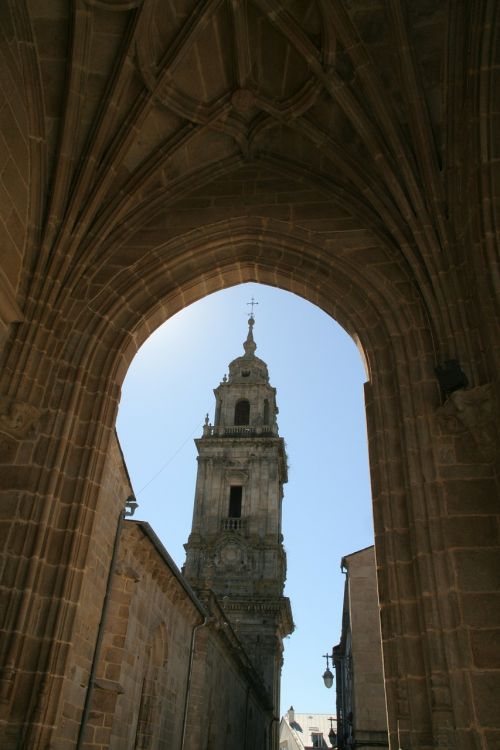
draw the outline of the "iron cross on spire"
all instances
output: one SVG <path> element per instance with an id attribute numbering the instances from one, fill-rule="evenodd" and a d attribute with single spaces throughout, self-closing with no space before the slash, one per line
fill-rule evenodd
<path id="1" fill-rule="evenodd" d="M 251 313 L 249 313 L 249 316 L 253 318 L 254 310 L 254 306 L 260 304 L 254 300 L 253 296 L 252 295 L 251 302 L 246 303 L 246 304 L 251 306 Z"/>

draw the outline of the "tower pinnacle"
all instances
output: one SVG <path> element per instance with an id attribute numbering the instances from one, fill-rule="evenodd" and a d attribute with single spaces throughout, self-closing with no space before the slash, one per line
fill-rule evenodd
<path id="1" fill-rule="evenodd" d="M 250 316 L 248 323 L 249 327 L 246 341 L 243 344 L 246 357 L 247 356 L 253 356 L 257 347 L 254 340 L 253 335 L 253 328 L 255 321 L 253 317 L 254 316 Z"/>

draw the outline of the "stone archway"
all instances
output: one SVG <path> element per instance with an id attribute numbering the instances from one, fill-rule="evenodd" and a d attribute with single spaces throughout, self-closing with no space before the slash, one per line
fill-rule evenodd
<path id="1" fill-rule="evenodd" d="M 463 685 L 464 674 L 455 664 L 466 655 L 453 642 L 459 638 L 459 607 L 442 596 L 453 588 L 453 576 L 439 565 L 445 551 L 432 549 L 431 538 L 446 517 L 446 501 L 439 473 L 439 456 L 429 451 L 437 429 L 435 412 L 441 400 L 432 370 L 434 359 L 431 335 L 417 297 L 408 299 L 393 290 L 391 299 L 385 279 L 377 272 L 370 288 L 353 267 L 341 262 L 327 264 L 317 257 L 318 247 L 288 233 L 268 230 L 259 222 L 250 221 L 234 227 L 205 227 L 205 243 L 197 242 L 197 254 L 192 260 L 188 235 L 182 238 L 183 251 L 176 261 L 177 268 L 189 257 L 187 278 L 169 295 L 170 277 L 153 252 L 150 267 L 142 266 L 140 275 L 119 274 L 80 316 L 68 320 L 67 335 L 56 342 L 54 379 L 60 388 L 57 411 L 45 413 L 40 433 L 33 440 L 35 451 L 44 451 L 39 460 L 37 487 L 48 488 L 54 505 L 36 518 L 37 536 L 27 538 L 37 551 L 30 563 L 33 583 L 51 591 L 51 607 L 57 601 L 66 611 L 66 637 L 47 632 L 46 669 L 52 673 L 64 641 L 71 642 L 71 623 L 82 585 L 81 563 L 93 533 L 95 509 L 117 407 L 120 382 L 137 347 L 157 323 L 193 299 L 229 283 L 249 280 L 270 282 L 301 294 L 335 316 L 362 344 L 372 374 L 366 389 L 370 450 L 388 696 L 393 742 L 424 742 L 426 737 L 446 736 L 449 743 L 460 720 L 453 712 L 453 692 Z M 27 627 L 33 628 L 33 591 L 25 590 Z M 74 516 L 61 528 L 62 507 Z M 55 555 L 64 561 L 63 569 L 54 567 Z M 70 366 L 78 377 L 62 377 Z M 64 667 L 71 672 L 74 652 Z M 448 632 L 435 624 L 446 619 Z M 454 670 L 448 660 L 455 654 Z"/>
<path id="2" fill-rule="evenodd" d="M 281 6 L 271 0 L 235 4 L 219 2 L 196 3 L 189 11 L 182 1 L 170 28 L 156 2 L 80 0 L 70 9 L 7 2 L 4 8 L 1 40 L 8 85 L 3 89 L 8 190 L 1 207 L 7 257 L 0 282 L 10 304 L 0 310 L 7 336 L 0 379 L 3 516 L 7 605 L 2 637 L 2 711 L 7 747 L 43 747 L 51 742 L 67 695 L 78 713 L 78 677 L 86 662 L 75 660 L 74 623 L 122 381 L 131 358 L 148 333 L 177 310 L 208 293 L 245 280 L 262 281 L 299 294 L 331 314 L 361 343 L 371 372 L 366 394 L 391 747 L 484 748 L 498 736 L 500 720 L 490 696 L 498 692 L 500 667 L 488 647 L 498 633 L 498 540 L 494 534 L 497 510 L 497 441 L 494 413 L 498 352 L 495 259 L 493 99 L 496 4 L 488 1 L 436 10 L 425 3 L 382 3 L 367 9 L 343 0 Z M 471 386 L 443 401 L 433 368 L 449 359 L 459 359 Z"/>

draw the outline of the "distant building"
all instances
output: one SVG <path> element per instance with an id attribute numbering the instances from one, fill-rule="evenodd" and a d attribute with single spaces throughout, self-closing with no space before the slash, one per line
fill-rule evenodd
<path id="1" fill-rule="evenodd" d="M 354 747 L 375 748 L 388 746 L 387 731 L 387 718 L 383 668 L 374 547 L 370 546 L 344 557 L 341 564 L 346 576 L 343 610 L 341 640 L 333 650 L 333 658 L 336 675 L 336 691 L 338 727 L 337 732 L 337 747 L 341 750 Z"/>
<path id="2" fill-rule="evenodd" d="M 332 742 L 333 732 L 336 732 L 336 720 L 334 716 L 329 714 L 318 714 L 296 713 L 292 706 L 281 719 L 279 739 L 280 750 L 308 750 L 314 748 L 329 748 L 335 745 Z"/>

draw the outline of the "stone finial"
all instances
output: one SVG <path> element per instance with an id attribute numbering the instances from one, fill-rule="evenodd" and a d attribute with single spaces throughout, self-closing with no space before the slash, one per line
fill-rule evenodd
<path id="1" fill-rule="evenodd" d="M 209 422 L 209 414 L 207 413 L 206 415 L 204 424 L 203 429 L 203 436 L 206 437 L 210 436 L 211 432 L 211 426 Z"/>
<path id="2" fill-rule="evenodd" d="M 257 348 L 253 337 L 253 328 L 255 321 L 252 315 L 248 320 L 249 328 L 247 338 L 243 345 L 244 347 L 245 354 L 250 356 L 254 355 L 256 348 Z"/>

